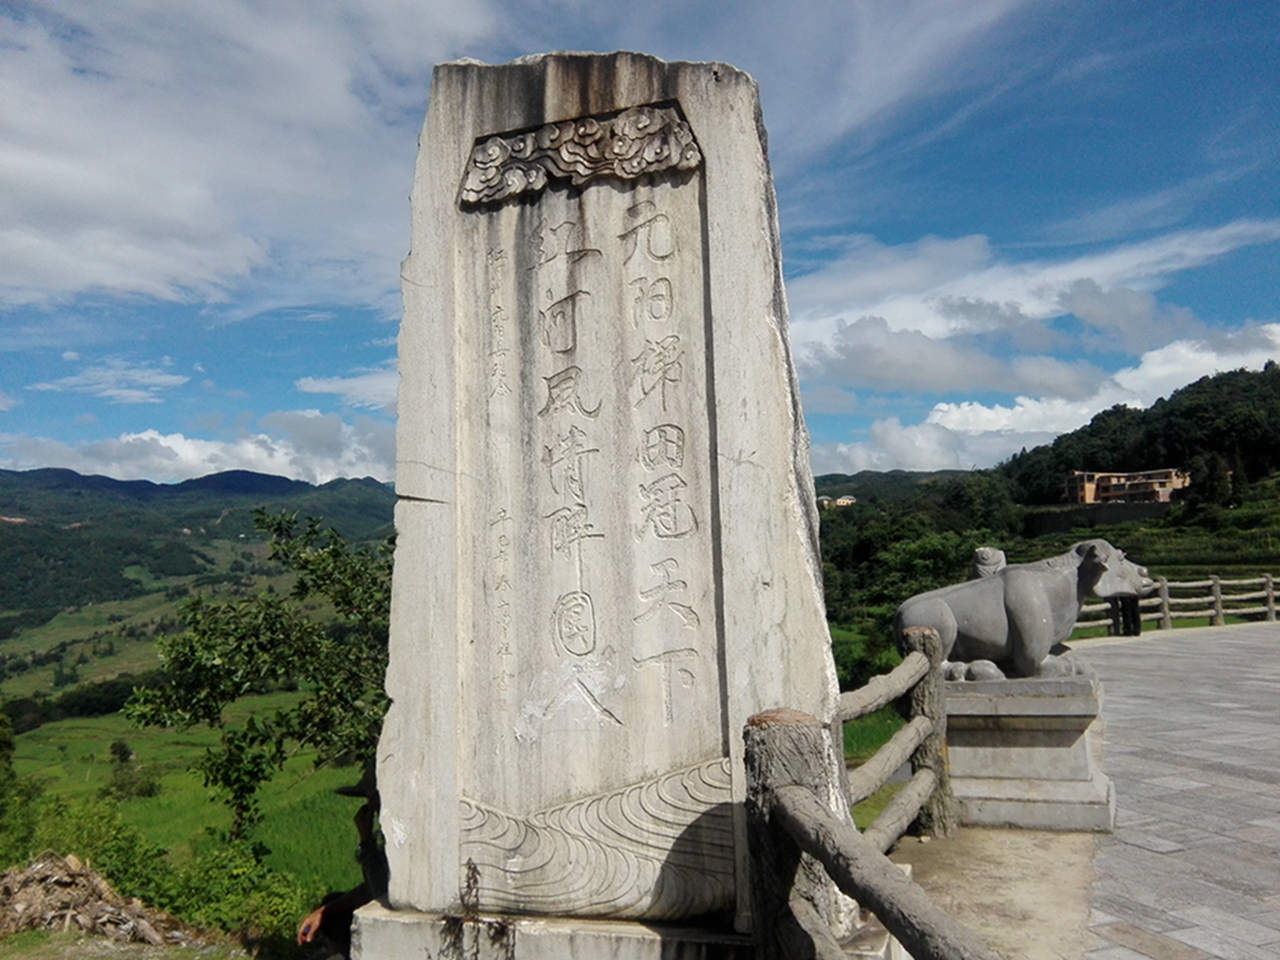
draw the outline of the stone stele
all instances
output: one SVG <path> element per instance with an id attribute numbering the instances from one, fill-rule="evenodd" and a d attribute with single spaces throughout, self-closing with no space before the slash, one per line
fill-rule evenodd
<path id="1" fill-rule="evenodd" d="M 789 347 L 775 205 L 755 81 L 727 64 L 666 62 L 633 53 L 598 55 L 558 53 L 496 66 L 461 61 L 436 67 L 412 192 L 412 248 L 404 263 L 397 460 L 397 530 L 387 714 L 377 761 L 393 908 L 443 915 L 473 912 L 681 922 L 716 914 L 749 926 L 741 730 L 748 715 L 782 704 L 830 719 L 838 696 L 823 608 L 812 480 Z"/>

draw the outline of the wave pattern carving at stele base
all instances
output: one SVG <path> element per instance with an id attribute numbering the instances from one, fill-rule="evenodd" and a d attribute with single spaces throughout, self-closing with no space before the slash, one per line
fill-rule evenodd
<path id="1" fill-rule="evenodd" d="M 733 825 L 729 760 L 719 758 L 613 791 L 594 795 L 521 817 L 461 797 L 461 860 L 473 862 L 477 869 L 479 908 L 506 912 L 673 920 L 731 909 L 734 898 Z"/>

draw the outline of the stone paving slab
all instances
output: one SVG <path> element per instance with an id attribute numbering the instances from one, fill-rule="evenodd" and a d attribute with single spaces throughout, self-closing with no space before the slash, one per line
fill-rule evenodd
<path id="1" fill-rule="evenodd" d="M 1099 674 L 1105 690 L 1103 768 L 1117 786 L 1117 832 L 1099 838 L 1086 960 L 1272 960 L 1280 958 L 1280 734 L 1280 623 L 1150 632 L 1137 639 L 1074 643 L 1078 655 Z"/>

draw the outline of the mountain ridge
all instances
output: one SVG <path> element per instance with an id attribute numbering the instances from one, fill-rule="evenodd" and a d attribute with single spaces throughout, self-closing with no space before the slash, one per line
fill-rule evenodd
<path id="1" fill-rule="evenodd" d="M 4 621 L 29 624 L 70 606 L 140 595 L 149 579 L 202 574 L 210 570 L 210 546 L 218 541 L 262 541 L 253 516 L 256 508 L 320 518 L 352 543 L 380 542 L 393 533 L 394 490 L 372 478 L 340 479 L 320 485 L 249 471 L 224 471 L 170 485 L 81 474 L 62 468 L 40 468 L 27 471 L 0 470 L 0 516 L 7 518 L 0 529 L 0 568 L 8 574 L 0 579 L 0 640 L 5 636 Z"/>

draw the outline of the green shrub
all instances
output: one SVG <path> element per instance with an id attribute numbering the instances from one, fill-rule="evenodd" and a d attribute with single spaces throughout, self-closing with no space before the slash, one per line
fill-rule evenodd
<path id="1" fill-rule="evenodd" d="M 35 826 L 22 857 L 27 858 L 47 849 L 62 854 L 71 853 L 90 864 L 105 876 L 119 892 L 163 907 L 168 900 L 172 879 L 166 852 L 160 847 L 147 842 L 140 832 L 125 823 L 116 802 L 108 798 L 96 798 L 73 802 L 58 796 L 43 796 L 37 804 Z"/>
<path id="2" fill-rule="evenodd" d="M 141 797 L 155 797 L 161 792 L 161 786 L 158 775 L 151 767 L 133 762 L 113 764 L 107 784 L 103 786 L 99 792 L 100 796 L 123 800 Z"/>
<path id="3" fill-rule="evenodd" d="M 299 919 L 310 907 L 301 888 L 292 877 L 266 867 L 261 860 L 262 850 L 243 840 L 233 840 L 220 843 L 202 852 L 178 874 L 172 900 L 167 909 L 189 922 L 211 928 L 242 931 L 255 938 L 288 936 Z"/>
<path id="4" fill-rule="evenodd" d="M 868 618 L 846 627 L 834 626 L 830 628 L 833 653 L 840 690 L 856 689 L 878 674 L 889 672 L 901 662 L 901 657 L 891 642 L 892 630 L 873 615 L 880 612 L 877 608 L 870 608 Z M 887 614 L 891 622 L 892 610 Z"/>
<path id="5" fill-rule="evenodd" d="M 305 892 L 293 877 L 263 865 L 264 850 L 245 841 L 219 839 L 184 865 L 175 866 L 163 849 L 147 842 L 137 830 L 124 822 L 117 801 L 102 797 L 72 802 L 57 796 L 42 796 L 29 803 L 6 807 L 0 814 L 0 859 L 5 864 L 24 862 L 44 850 L 75 855 L 101 873 L 121 895 L 139 898 L 195 926 L 243 933 L 255 939 L 280 939 L 290 936 L 298 919 L 311 908 Z M 25 809 L 31 816 L 15 822 L 13 814 Z"/>
<path id="6" fill-rule="evenodd" d="M 12 729 L 8 716 L 0 711 L 0 869 L 24 859 L 37 822 L 36 801 L 42 791 L 39 783 L 31 777 L 18 777 L 13 770 L 12 759 L 15 748 Z"/>

